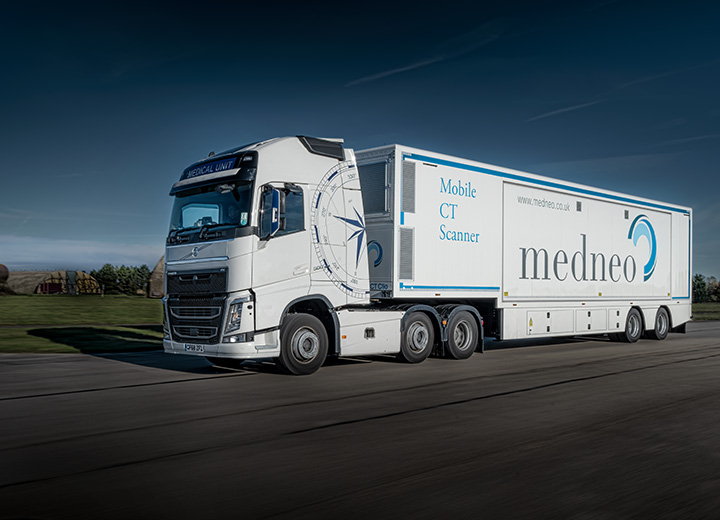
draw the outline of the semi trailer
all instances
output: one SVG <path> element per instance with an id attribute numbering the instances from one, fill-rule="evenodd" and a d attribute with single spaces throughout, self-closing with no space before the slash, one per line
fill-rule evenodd
<path id="1" fill-rule="evenodd" d="M 329 356 L 395 354 L 404 361 L 417 364 L 433 354 L 464 360 L 483 349 L 486 334 L 499 340 L 606 333 L 612 340 L 634 342 L 643 337 L 662 340 L 672 331 L 681 333 L 691 317 L 692 212 L 690 208 L 399 145 L 391 145 L 360 151 L 344 147 L 342 140 L 295 136 L 257 142 L 204 158 L 185 169 L 169 193 L 174 199 L 165 257 L 164 348 L 168 353 L 202 356 L 223 367 L 238 360 L 273 358 L 290 374 L 313 374 Z"/>

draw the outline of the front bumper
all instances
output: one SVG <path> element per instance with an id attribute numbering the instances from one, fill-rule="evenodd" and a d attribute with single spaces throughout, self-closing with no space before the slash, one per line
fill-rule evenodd
<path id="1" fill-rule="evenodd" d="M 168 353 L 192 355 L 206 357 L 216 357 L 238 359 L 257 359 L 278 357 L 280 353 L 279 342 L 279 333 L 277 330 L 263 333 L 256 333 L 253 341 L 233 343 L 200 344 L 188 342 L 179 342 L 168 339 L 163 340 L 164 351 Z"/>

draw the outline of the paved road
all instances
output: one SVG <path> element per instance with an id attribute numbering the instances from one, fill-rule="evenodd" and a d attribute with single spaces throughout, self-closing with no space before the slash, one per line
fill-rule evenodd
<path id="1" fill-rule="evenodd" d="M 634 345 L 611 343 L 605 339 L 500 343 L 466 361 L 430 359 L 418 366 L 404 365 L 385 357 L 338 362 L 309 377 L 282 376 L 269 364 L 252 364 L 239 373 L 215 368 L 197 358 L 151 353 L 127 355 L 0 355 L 0 518 L 328 518 L 718 518 L 720 505 L 720 322 L 692 323 L 687 335 L 672 335 L 664 342 L 644 340 Z"/>

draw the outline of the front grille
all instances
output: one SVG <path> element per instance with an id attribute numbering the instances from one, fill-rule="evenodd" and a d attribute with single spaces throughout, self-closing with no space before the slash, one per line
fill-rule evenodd
<path id="1" fill-rule="evenodd" d="M 167 273 L 167 294 L 171 295 L 194 294 L 215 294 L 227 292 L 227 273 L 225 269 L 209 271 L 185 272 Z"/>
<path id="2" fill-rule="evenodd" d="M 210 319 L 215 318 L 222 313 L 222 307 L 175 307 L 170 310 L 174 317 L 179 318 L 206 318 Z"/>
<path id="3" fill-rule="evenodd" d="M 227 295 L 199 297 L 183 297 L 170 295 L 167 301 L 170 326 L 174 339 L 181 341 L 190 340 L 199 343 L 219 343 L 224 320 L 224 311 Z"/>

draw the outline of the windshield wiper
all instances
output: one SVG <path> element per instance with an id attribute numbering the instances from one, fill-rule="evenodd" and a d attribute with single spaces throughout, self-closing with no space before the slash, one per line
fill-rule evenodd
<path id="1" fill-rule="evenodd" d="M 209 238 L 216 238 L 220 233 L 215 233 L 211 235 L 208 235 L 208 231 L 212 229 L 218 230 L 232 228 L 237 226 L 237 223 L 217 223 L 215 224 L 207 224 L 202 226 L 200 230 L 199 237 L 200 239 Z"/>
<path id="2" fill-rule="evenodd" d="M 180 242 L 184 242 L 189 241 L 190 237 L 186 235 L 180 235 L 179 233 L 187 231 L 185 227 L 171 230 L 168 236 L 168 241 L 171 243 Z"/>
<path id="3" fill-rule="evenodd" d="M 214 224 L 208 224 L 204 225 L 199 228 L 199 239 L 217 238 L 221 233 L 209 233 L 211 229 L 219 231 L 223 229 L 233 228 L 239 225 L 236 223 L 216 223 Z M 198 232 L 198 227 L 192 227 L 190 228 L 180 228 L 171 230 L 168 236 L 168 241 L 171 243 L 180 243 L 189 241 L 192 234 Z"/>

